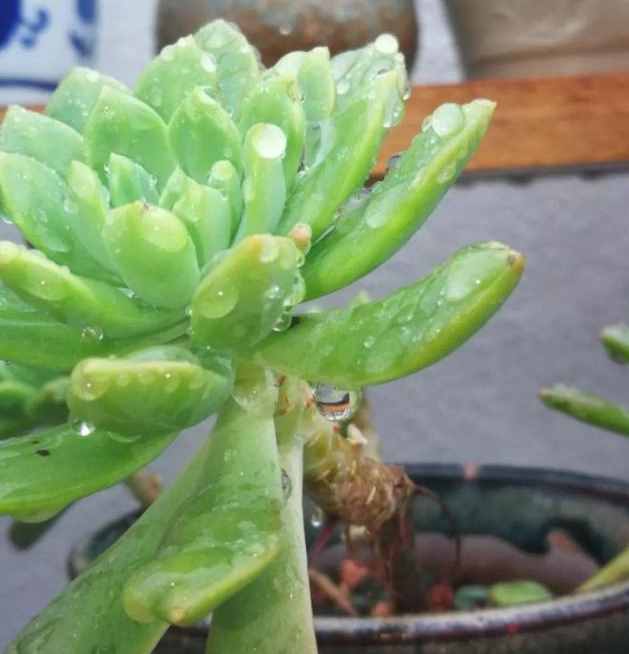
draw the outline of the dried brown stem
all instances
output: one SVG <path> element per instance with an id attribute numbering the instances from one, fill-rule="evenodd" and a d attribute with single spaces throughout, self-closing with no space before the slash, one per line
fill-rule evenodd
<path id="1" fill-rule="evenodd" d="M 348 598 L 334 582 L 326 575 L 310 567 L 309 572 L 309 577 L 311 582 L 315 586 L 329 598 L 336 606 L 349 615 L 355 617 L 358 615 Z"/>

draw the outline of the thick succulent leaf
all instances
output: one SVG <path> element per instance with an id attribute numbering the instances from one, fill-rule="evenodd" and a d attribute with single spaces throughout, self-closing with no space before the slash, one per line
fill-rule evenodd
<path id="1" fill-rule="evenodd" d="M 75 239 L 82 247 L 88 253 L 98 262 L 103 269 L 103 273 L 97 278 L 112 281 L 117 285 L 122 285 L 121 281 L 117 275 L 114 264 L 105 245 L 102 235 L 102 231 L 109 208 L 108 190 L 102 185 L 99 177 L 90 167 L 80 162 L 76 161 L 71 164 L 67 179 L 69 197 L 77 212 L 70 215 L 73 220 L 69 224 Z"/>
<path id="2" fill-rule="evenodd" d="M 180 38 L 175 45 L 167 45 L 142 73 L 136 87 L 135 95 L 158 112 L 167 123 L 179 105 L 190 91 L 196 87 L 201 86 L 213 89 L 217 86 L 216 62 L 213 56 L 200 48 L 192 36 Z"/>
<path id="3" fill-rule="evenodd" d="M 103 75 L 93 70 L 81 67 L 77 67 L 72 70 L 59 85 L 51 97 L 46 108 L 47 114 L 73 128 L 78 132 L 82 132 L 93 108 L 97 101 L 103 87 L 108 86 L 120 92 L 129 92 L 125 86 L 113 78 Z"/>
<path id="4" fill-rule="evenodd" d="M 237 241 L 252 234 L 273 233 L 276 229 L 284 209 L 286 198 L 286 182 L 283 168 L 287 144 L 286 137 L 280 128 L 272 124 L 261 123 L 252 126 L 246 134 L 244 146 L 245 178 L 243 186 L 244 212 L 237 236 Z"/>
<path id="5" fill-rule="evenodd" d="M 230 235 L 232 239 L 235 237 L 240 223 L 244 204 L 241 186 L 240 175 L 232 163 L 226 160 L 222 160 L 217 162 L 213 165 L 207 182 L 210 187 L 219 191 L 223 196 L 227 200 L 230 212 L 230 220 L 231 226 Z"/>
<path id="6" fill-rule="evenodd" d="M 310 123 L 315 123 L 326 119 L 332 114 L 335 105 L 336 91 L 335 82 L 332 72 L 329 49 L 325 47 L 318 47 L 308 52 L 299 51 L 289 53 L 279 60 L 274 68 L 282 74 L 291 76 L 297 80 L 303 100 L 303 104 L 306 120 Z"/>
<path id="7" fill-rule="evenodd" d="M 609 326 L 603 329 L 601 335 L 601 340 L 610 358 L 617 363 L 625 364 L 629 364 L 629 326 L 624 324 L 618 324 Z"/>
<path id="8" fill-rule="evenodd" d="M 372 93 L 373 84 L 379 77 L 388 73 L 394 73 L 397 80 L 397 93 L 388 95 L 390 100 L 388 118 L 391 126 L 400 121 L 403 110 L 403 102 L 409 92 L 407 74 L 403 55 L 399 51 L 399 45 L 396 38 L 389 34 L 383 34 L 372 43 L 360 49 L 339 54 L 333 58 L 331 64 L 333 76 L 336 82 L 336 101 L 337 111 L 341 111 L 352 104 L 357 98 L 365 97 Z"/>
<path id="9" fill-rule="evenodd" d="M 260 75 L 260 67 L 257 53 L 237 27 L 223 20 L 215 20 L 200 29 L 195 35 L 196 41 L 203 50 L 213 56 L 217 67 L 216 71 L 221 102 L 233 116 L 237 117 L 242 99 L 245 95 L 256 83 Z"/>
<path id="10" fill-rule="evenodd" d="M 157 179 L 151 175 L 141 166 L 127 157 L 113 153 L 106 170 L 107 174 L 111 206 L 118 207 L 138 201 L 156 205 L 160 199 L 157 189 Z"/>
<path id="11" fill-rule="evenodd" d="M 168 329 L 146 336 L 122 339 L 105 339 L 102 332 L 92 327 L 81 328 L 67 325 L 26 303 L 5 287 L 0 287 L 0 358 L 29 366 L 36 366 L 58 370 L 68 370 L 84 358 L 91 356 L 105 356 L 113 354 L 122 354 L 144 347 L 169 342 L 183 335 L 187 328 L 187 322 L 182 322 Z"/>
<path id="12" fill-rule="evenodd" d="M 0 281 L 30 304 L 46 311 L 61 321 L 81 328 L 89 327 L 110 338 L 125 337 L 146 334 L 170 327 L 184 320 L 184 313 L 180 310 L 165 310 L 147 306 L 130 297 L 122 291 L 107 284 L 74 275 L 66 267 L 62 267 L 45 258 L 38 252 L 8 241 L 0 241 Z"/>
<path id="13" fill-rule="evenodd" d="M 523 270 L 524 258 L 506 246 L 492 242 L 464 248 L 426 277 L 380 301 L 366 303 L 344 310 L 333 310 L 303 316 L 286 332 L 272 335 L 258 346 L 256 357 L 259 362 L 285 373 L 295 374 L 314 382 L 325 382 L 344 388 L 354 388 L 381 383 L 411 374 L 438 361 L 458 347 L 477 331 L 494 313 L 515 287 Z"/>
<path id="14" fill-rule="evenodd" d="M 239 131 L 228 112 L 211 95 L 211 90 L 199 86 L 189 94 L 173 115 L 168 128 L 171 146 L 184 172 L 200 183 L 206 183 L 212 167 L 217 161 L 228 160 L 240 171 L 242 167 L 241 158 L 241 139 Z"/>
<path id="15" fill-rule="evenodd" d="M 104 430 L 93 430 L 88 426 L 72 426 L 67 424 L 27 436 L 9 439 L 0 443 L 0 514 L 9 514 L 21 520 L 42 520 L 61 510 L 70 503 L 119 482 L 157 457 L 174 439 L 177 434 L 159 434 L 127 436 Z"/>
<path id="16" fill-rule="evenodd" d="M 329 121 L 321 123 L 321 139 L 316 158 L 298 176 L 280 226 L 280 233 L 288 233 L 296 223 L 310 224 L 315 239 L 326 230 L 334 218 L 336 211 L 367 178 L 373 166 L 386 130 L 384 124 L 389 93 L 396 93 L 397 78 L 391 73 L 379 78 L 373 98 L 358 99 L 341 112 L 336 112 Z"/>
<path id="17" fill-rule="evenodd" d="M 27 110 L 19 106 L 12 106 L 6 114 L 0 129 L 0 150 L 29 156 L 45 164 L 60 175 L 65 177 L 71 162 L 75 160 L 83 161 L 85 157 L 85 151 L 83 139 L 79 133 L 63 123 L 40 113 Z"/>
<path id="18" fill-rule="evenodd" d="M 424 222 L 460 173 L 476 149 L 489 124 L 495 104 L 487 100 L 477 100 L 462 107 L 454 104 L 441 105 L 425 122 L 424 128 L 385 179 L 370 192 L 347 204 L 336 218 L 333 230 L 315 244 L 304 267 L 308 299 L 315 298 L 343 287 L 365 275 L 393 255 Z"/>
<path id="19" fill-rule="evenodd" d="M 43 164 L 29 157 L 20 154 L 0 152 L 0 202 L 3 214 L 15 223 L 22 233 L 25 239 L 57 263 L 68 266 L 75 272 L 89 276 L 106 275 L 99 264 L 81 246 L 77 239 L 77 232 L 75 228 L 79 219 L 78 208 L 69 197 L 67 186 L 60 176 Z"/>
<path id="20" fill-rule="evenodd" d="M 302 441 L 294 431 L 284 433 L 286 427 L 295 426 L 290 416 L 286 416 L 285 425 L 277 424 L 281 467 L 290 481 L 289 495 L 282 509 L 282 527 L 279 554 L 260 576 L 229 600 L 217 608 L 212 615 L 212 625 L 207 645 L 207 654 L 219 654 L 251 651 L 260 654 L 316 654 L 317 650 L 314 634 L 306 555 L 302 502 L 302 488 L 303 466 Z"/>
<path id="21" fill-rule="evenodd" d="M 582 392 L 577 389 L 562 384 L 540 390 L 540 398 L 546 406 L 572 416 L 578 420 L 622 435 L 629 436 L 629 409 L 609 401 L 597 395 Z"/>
<path id="22" fill-rule="evenodd" d="M 200 422 L 217 411 L 228 398 L 232 385 L 232 371 L 228 360 L 220 372 L 204 369 L 192 356 L 183 358 L 181 348 L 171 346 L 149 350 L 141 358 L 111 359 L 90 358 L 82 361 L 73 371 L 68 394 L 68 404 L 74 417 L 102 428 L 125 434 L 149 433 L 182 430 Z"/>
<path id="23" fill-rule="evenodd" d="M 137 98 L 108 86 L 104 86 L 85 126 L 84 133 L 88 162 L 99 174 L 102 180 L 106 182 L 106 167 L 113 152 L 126 156 L 139 164 L 157 179 L 159 188 L 166 182 L 176 165 L 169 143 L 167 126 L 156 112 Z"/>
<path id="24" fill-rule="evenodd" d="M 66 402 L 66 396 L 69 380 L 67 377 L 58 377 L 43 385 L 29 400 L 25 408 L 26 414 L 32 418 L 34 424 L 39 425 L 54 425 L 66 422 L 68 417 L 68 410 Z"/>
<path id="25" fill-rule="evenodd" d="M 196 292 L 192 304 L 192 339 L 197 345 L 210 346 L 218 350 L 247 350 L 268 335 L 288 305 L 295 305 L 301 298 L 294 297 L 295 284 L 299 282 L 298 269 L 302 255 L 290 239 L 268 235 L 249 236 L 226 253 L 209 271 Z"/>
<path id="26" fill-rule="evenodd" d="M 129 618 L 124 610 L 121 597 L 123 588 L 133 571 L 153 559 L 173 521 L 177 518 L 188 499 L 198 486 L 200 475 L 206 464 L 208 451 L 207 444 L 193 459 L 189 467 L 180 474 L 174 485 L 164 491 L 125 534 L 76 579 L 41 613 L 30 622 L 7 648 L 7 654 L 83 654 L 94 651 L 95 642 L 101 651 L 119 654 L 150 654 L 169 625 L 157 621 L 150 624 L 141 624 Z"/>
<path id="27" fill-rule="evenodd" d="M 268 73 L 248 94 L 242 102 L 239 122 L 240 132 L 246 136 L 252 127 L 260 123 L 266 123 L 276 125 L 285 135 L 287 143 L 283 164 L 287 188 L 291 187 L 301 162 L 305 139 L 305 117 L 298 86 L 296 80 L 290 76 L 283 76 L 276 73 Z"/>
<path id="28" fill-rule="evenodd" d="M 14 380 L 4 380 L 0 382 L 0 414 L 3 418 L 12 417 L 18 417 L 23 415 L 28 402 L 36 394 L 36 389 L 28 384 Z"/>
<path id="29" fill-rule="evenodd" d="M 141 622 L 164 620 L 176 624 L 190 624 L 202 618 L 258 576 L 278 553 L 282 496 L 282 484 L 272 412 L 264 416 L 248 414 L 233 399 L 220 416 L 211 441 L 207 467 L 203 472 L 198 494 L 185 508 L 178 520 L 174 522 L 155 559 L 134 573 L 125 588 L 123 600 L 129 615 Z"/>
<path id="30" fill-rule="evenodd" d="M 196 249 L 197 260 L 201 268 L 217 253 L 228 248 L 231 240 L 232 219 L 229 199 L 218 190 L 198 183 L 178 168 L 170 178 L 160 198 L 159 203 L 161 207 L 169 210 L 179 218 L 185 225 Z"/>
<path id="31" fill-rule="evenodd" d="M 124 281 L 141 299 L 156 306 L 171 308 L 182 308 L 188 305 L 199 280 L 200 275 L 195 247 L 184 225 L 174 214 L 164 209 L 137 202 L 112 210 L 108 215 L 103 231 L 103 236 L 111 258 Z"/>

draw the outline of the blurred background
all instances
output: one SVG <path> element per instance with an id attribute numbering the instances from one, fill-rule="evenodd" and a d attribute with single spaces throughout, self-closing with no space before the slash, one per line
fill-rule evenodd
<path id="1" fill-rule="evenodd" d="M 622 402 L 629 394 L 627 371 L 608 362 L 597 339 L 603 325 L 629 319 L 628 219 L 629 177 L 622 167 L 602 164 L 569 170 L 529 170 L 525 176 L 509 170 L 469 176 L 451 190 L 430 220 L 403 251 L 359 285 L 377 297 L 416 279 L 465 243 L 494 239 L 503 241 L 528 255 L 528 267 L 520 286 L 500 313 L 469 343 L 451 357 L 416 376 L 371 390 L 385 458 L 394 461 L 485 462 L 552 467 L 629 479 L 629 442 L 546 410 L 535 396 L 540 385 L 562 380 Z M 607 5 L 602 17 L 599 3 L 555 0 L 543 3 L 418 0 L 415 4 L 419 29 L 409 38 L 408 17 L 397 24 L 405 33 L 407 51 L 418 50 L 412 80 L 419 85 L 457 83 L 468 77 L 513 77 L 583 73 L 629 69 L 629 3 L 619 1 L 616 15 Z M 91 65 L 131 85 L 153 53 L 157 38 L 173 38 L 177 28 L 172 6 L 190 9 L 195 2 L 164 2 L 161 25 L 155 0 L 83 2 L 57 2 L 4 0 L 0 6 L 0 104 L 41 102 L 71 64 Z M 0 608 L 0 645 L 10 638 L 64 586 L 66 556 L 71 545 L 98 526 L 135 506 L 124 488 L 117 487 L 88 498 L 65 513 L 44 540 L 27 553 L 14 552 L 6 539 L 7 521 L 0 521 Z M 167 481 L 192 454 L 205 429 L 188 432 L 153 466 Z M 268 47 L 281 45 L 281 36 L 295 38 L 300 19 L 278 11 L 280 37 L 263 39 Z M 544 99 L 531 94 L 529 119 L 533 126 Z M 331 300 L 342 304 L 359 290 L 354 286 Z M 629 121 L 628 101 L 618 106 L 618 120 Z M 268 18 L 273 2 L 249 2 L 229 4 L 260 5 Z M 409 13 L 412 3 L 390 2 L 389 6 Z M 9 226 L 0 225 L 1 238 L 14 237 Z M 500 8 L 484 16 L 479 8 L 496 4 Z M 507 138 L 497 146 L 508 152 L 512 145 Z M 496 130 L 502 119 L 498 107 Z M 347 9 L 341 0 L 333 5 Z M 539 121 L 549 120 L 541 111 Z M 528 105 L 519 108 L 525 116 Z"/>

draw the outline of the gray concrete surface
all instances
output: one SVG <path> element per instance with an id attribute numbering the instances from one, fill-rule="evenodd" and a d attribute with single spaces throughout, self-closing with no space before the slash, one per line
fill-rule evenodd
<path id="1" fill-rule="evenodd" d="M 536 399 L 537 388 L 544 383 L 563 379 L 623 401 L 629 388 L 628 372 L 608 362 L 597 343 L 597 335 L 602 325 L 629 317 L 629 274 L 627 270 L 627 208 L 629 204 L 629 177 L 625 173 L 596 177 L 556 176 L 515 183 L 504 179 L 456 185 L 421 232 L 396 257 L 361 284 L 377 297 L 417 278 L 457 248 L 472 241 L 498 238 L 528 255 L 528 267 L 521 285 L 498 316 L 472 341 L 452 357 L 417 376 L 372 390 L 377 410 L 377 423 L 383 435 L 385 457 L 390 460 L 427 461 L 493 462 L 552 467 L 629 478 L 629 442 L 577 424 L 545 410 Z M 65 584 L 65 560 L 70 546 L 92 529 L 134 506 L 122 488 L 113 488 L 77 504 L 64 515 L 44 541 L 27 553 L 12 552 L 5 538 L 8 522 L 0 520 L 0 647 Z M 422 0 L 423 50 L 415 78 L 425 81 L 453 81 L 460 75 L 457 59 L 437 0 Z M 146 26 L 150 25 L 150 2 L 137 4 L 114 0 L 107 18 L 110 30 L 129 29 L 128 23 L 136 19 Z M 193 452 L 204 430 L 196 429 L 187 434 L 154 465 L 168 479 Z M 115 62 L 102 58 L 109 72 L 130 72 L 113 36 L 109 33 L 103 41 Z M 355 287 L 338 296 L 339 302 L 356 292 Z M 145 56 L 135 51 L 135 66 Z M 138 43 L 146 37 L 138 32 Z"/>

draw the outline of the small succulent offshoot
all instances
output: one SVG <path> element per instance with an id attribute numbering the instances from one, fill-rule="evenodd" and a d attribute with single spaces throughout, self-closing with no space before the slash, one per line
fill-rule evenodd
<path id="1" fill-rule="evenodd" d="M 616 434 L 629 436 L 629 407 L 621 405 L 598 395 L 586 392 L 564 384 L 558 384 L 542 388 L 539 393 L 540 398 L 547 407 L 571 416 L 580 421 Z M 597 590 L 611 584 L 629 580 L 629 547 L 604 566 L 578 589 L 583 592 Z M 607 354 L 612 361 L 622 365 L 629 364 L 629 325 L 622 323 L 605 327 L 600 333 L 600 340 Z"/>
<path id="2" fill-rule="evenodd" d="M 406 376 L 440 360 L 477 332 L 510 294 L 522 274 L 523 257 L 506 245 L 490 241 L 463 248 L 426 277 L 382 299 L 318 313 L 294 313 L 301 301 L 323 296 L 356 281 L 391 257 L 420 227 L 473 154 L 490 121 L 495 104 L 483 99 L 438 107 L 382 182 L 363 189 L 387 131 L 401 120 L 409 89 L 403 58 L 393 37 L 385 34 L 364 48 L 331 58 L 326 48 L 291 53 L 267 70 L 237 27 L 219 20 L 160 52 L 132 90 L 92 70 L 76 69 L 59 85 L 43 115 L 12 106 L 0 130 L 0 204 L 5 219 L 14 223 L 32 248 L 0 242 L 0 400 L 3 404 L 0 451 L 0 512 L 25 521 L 49 518 L 77 500 L 131 477 L 167 448 L 182 430 L 217 414 L 216 427 L 192 462 L 123 536 L 22 630 L 7 651 L 15 654 L 148 653 L 171 624 L 186 625 L 212 614 L 209 654 L 315 653 L 302 509 L 302 485 L 328 513 L 377 537 L 401 516 L 414 487 L 404 473 L 370 458 L 356 427 L 347 428 L 359 389 Z"/>

